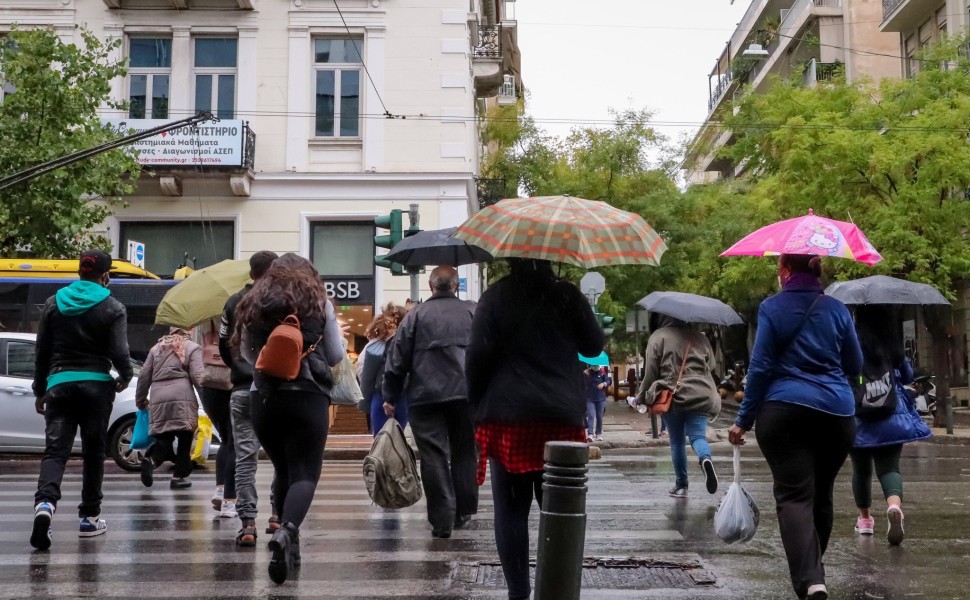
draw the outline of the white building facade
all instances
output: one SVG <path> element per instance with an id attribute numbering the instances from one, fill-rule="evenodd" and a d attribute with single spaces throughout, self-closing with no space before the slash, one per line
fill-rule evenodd
<path id="1" fill-rule="evenodd" d="M 134 130 L 185 118 L 205 109 L 221 121 L 176 131 L 139 143 L 144 171 L 135 191 L 104 225 L 120 259 L 130 239 L 145 243 L 146 268 L 163 276 L 171 274 L 183 263 L 199 268 L 227 258 L 245 258 L 259 250 L 296 252 L 312 260 L 332 287 L 359 335 L 374 309 L 389 301 L 403 302 L 409 295 L 409 281 L 374 265 L 375 217 L 396 209 L 405 210 L 404 229 L 409 205 L 417 204 L 422 230 L 458 225 L 480 206 L 475 182 L 480 154 L 476 107 L 478 98 L 496 95 L 517 61 L 515 21 L 503 20 L 506 2 L 494 0 L 9 0 L 0 5 L 0 32 L 19 27 L 51 26 L 65 42 L 82 42 L 74 27 L 81 24 L 103 39 L 121 39 L 116 58 L 128 60 L 129 74 L 113 83 L 112 97 L 129 101 L 127 112 L 105 110 L 102 116 Z M 462 295 L 476 299 L 480 291 L 477 267 L 460 267 L 465 286 Z"/>

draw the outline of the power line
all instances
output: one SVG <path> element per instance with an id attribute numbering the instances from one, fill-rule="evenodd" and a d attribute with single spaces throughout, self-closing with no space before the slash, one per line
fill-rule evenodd
<path id="1" fill-rule="evenodd" d="M 356 40 L 351 32 L 346 20 L 340 8 L 337 0 L 333 0 L 335 7 L 347 33 L 350 37 L 350 41 L 355 50 L 374 91 L 384 111 L 384 118 L 395 118 L 387 108 L 373 80 L 365 62 L 361 54 Z"/>

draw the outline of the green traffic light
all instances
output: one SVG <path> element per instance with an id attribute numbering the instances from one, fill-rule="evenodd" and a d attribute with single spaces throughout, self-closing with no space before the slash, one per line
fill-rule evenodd
<path id="1" fill-rule="evenodd" d="M 376 247 L 390 249 L 403 239 L 403 220 L 402 216 L 403 212 L 401 209 L 392 209 L 388 215 L 382 215 L 374 218 L 375 227 L 389 230 L 388 234 L 374 236 L 374 242 Z M 404 267 L 398 263 L 394 263 L 385 259 L 383 255 L 375 255 L 374 260 L 374 264 L 381 267 L 389 269 L 394 275 L 400 275 L 404 273 Z"/>

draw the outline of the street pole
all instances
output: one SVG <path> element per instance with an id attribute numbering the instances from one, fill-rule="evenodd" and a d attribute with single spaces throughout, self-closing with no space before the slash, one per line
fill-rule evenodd
<path id="1" fill-rule="evenodd" d="M 544 451 L 545 463 L 542 488 L 543 494 L 539 525 L 539 534 L 535 581 L 535 600 L 579 600 L 581 588 L 586 520 L 587 465 L 589 458 L 589 448 L 587 444 L 572 442 L 547 442 Z"/>
<path id="2" fill-rule="evenodd" d="M 420 269 L 409 269 L 410 285 L 410 293 L 411 301 L 416 304 L 420 302 Z M 419 228 L 419 206 L 415 203 L 409 204 L 409 215 L 410 227 L 413 231 Z"/>

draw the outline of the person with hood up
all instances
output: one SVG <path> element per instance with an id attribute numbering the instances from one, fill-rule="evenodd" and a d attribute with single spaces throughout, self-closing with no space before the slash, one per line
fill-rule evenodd
<path id="1" fill-rule="evenodd" d="M 101 517 L 102 488 L 108 424 L 115 394 L 127 388 L 134 374 L 128 350 L 126 308 L 108 292 L 112 257 L 99 249 L 91 249 L 80 254 L 78 279 L 49 298 L 42 309 L 37 336 L 33 388 L 36 412 L 44 416 L 46 424 L 46 445 L 41 463 L 30 543 L 35 548 L 46 551 L 52 542 L 50 525 L 61 493 L 63 475 L 78 429 L 81 433 L 83 463 L 79 537 L 97 536 L 106 533 L 107 524 Z M 117 379 L 110 374 L 113 367 L 117 373 Z"/>
<path id="2" fill-rule="evenodd" d="M 702 467 L 708 493 L 713 494 L 717 491 L 718 482 L 707 437 L 707 423 L 717 417 L 722 403 L 713 374 L 714 364 L 713 351 L 709 341 L 705 335 L 690 328 L 687 323 L 666 315 L 655 313 L 651 317 L 651 334 L 645 350 L 645 374 L 638 391 L 637 403 L 652 405 L 658 393 L 665 389 L 674 391 L 670 410 L 664 415 L 670 441 L 671 456 L 675 474 L 675 486 L 667 493 L 674 498 L 686 498 L 689 484 L 685 438 L 690 444 Z"/>
<path id="3" fill-rule="evenodd" d="M 153 485 L 153 469 L 166 460 L 173 460 L 175 467 L 170 484 L 171 489 L 183 489 L 192 486 L 188 478 L 192 470 L 191 451 L 193 436 L 198 424 L 199 405 L 194 386 L 199 386 L 202 382 L 204 369 L 201 346 L 191 340 L 188 332 L 179 328 L 171 328 L 170 333 L 162 337 L 150 351 L 140 372 L 136 392 L 136 406 L 140 409 L 149 408 L 149 434 L 156 439 L 141 461 L 141 481 L 147 488 Z M 172 448 L 177 439 L 177 450 Z"/>

